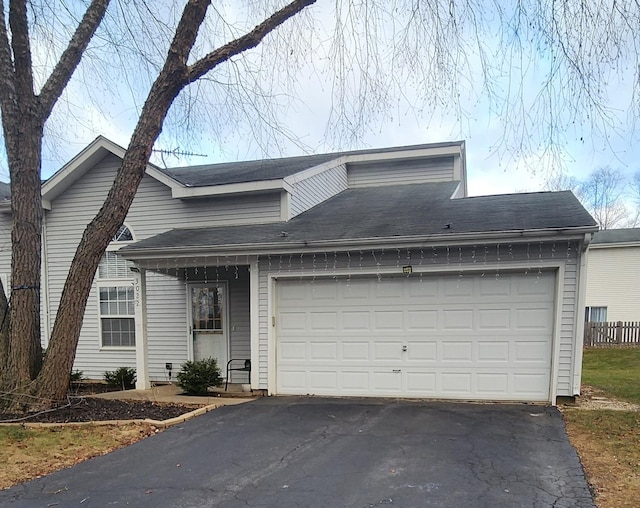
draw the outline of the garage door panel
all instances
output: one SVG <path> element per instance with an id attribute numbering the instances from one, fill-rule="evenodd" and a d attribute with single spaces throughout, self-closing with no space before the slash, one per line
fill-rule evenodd
<path id="1" fill-rule="evenodd" d="M 434 362 L 438 360 L 437 356 L 438 350 L 438 342 L 426 340 L 415 340 L 417 341 L 408 340 L 406 341 L 407 347 L 407 359 L 410 363 L 411 361 L 430 362 Z"/>
<path id="2" fill-rule="evenodd" d="M 372 374 L 372 387 L 374 394 L 382 396 L 392 394 L 400 394 L 402 390 L 402 377 L 400 372 L 384 371 L 374 371 Z"/>
<path id="3" fill-rule="evenodd" d="M 342 359 L 345 361 L 362 361 L 366 362 L 370 361 L 370 344 L 368 341 L 356 342 L 346 342 L 344 341 L 341 343 L 342 347 Z"/>
<path id="4" fill-rule="evenodd" d="M 302 362 L 306 361 L 307 341 L 304 339 L 299 341 L 292 340 L 282 341 L 278 348 L 278 354 L 280 362 Z"/>
<path id="5" fill-rule="evenodd" d="M 477 296 L 483 297 L 510 296 L 512 293 L 512 278 L 507 276 L 505 277 L 489 277 L 481 277 L 477 283 Z"/>
<path id="6" fill-rule="evenodd" d="M 458 277 L 447 277 L 440 279 L 442 288 L 442 296 L 445 298 L 449 298 L 453 297 L 457 300 L 462 297 L 473 298 L 474 294 L 474 282 L 472 278 Z"/>
<path id="7" fill-rule="evenodd" d="M 500 399 L 509 393 L 509 373 L 476 373 L 477 392 L 483 396 Z"/>
<path id="8" fill-rule="evenodd" d="M 404 280 L 396 279 L 389 279 L 391 280 L 386 280 L 382 283 L 373 283 L 371 287 L 373 288 L 373 296 L 377 301 L 390 300 L 396 300 L 403 297 L 405 288 Z"/>
<path id="9" fill-rule="evenodd" d="M 408 289 L 408 296 L 411 298 L 420 298 L 422 302 L 433 303 L 437 303 L 438 293 L 438 283 L 437 279 L 431 278 L 423 279 L 422 280 L 418 279 L 408 279 L 407 283 Z"/>
<path id="10" fill-rule="evenodd" d="M 513 393 L 526 397 L 530 397 L 534 400 L 540 400 L 534 398 L 542 391 L 548 390 L 548 373 L 546 374 L 538 372 L 519 372 L 513 374 Z"/>
<path id="11" fill-rule="evenodd" d="M 369 280 L 357 279 L 353 279 L 341 286 L 342 289 L 341 294 L 342 300 L 352 300 L 361 301 L 369 298 L 370 288 L 371 285 Z"/>
<path id="12" fill-rule="evenodd" d="M 437 392 L 436 387 L 437 377 L 435 372 L 425 372 L 421 370 L 410 370 L 405 373 L 406 385 L 406 392 L 414 396 L 435 396 Z"/>
<path id="13" fill-rule="evenodd" d="M 519 364 L 523 363 L 538 362 L 546 364 L 550 363 L 550 353 L 547 342 L 541 338 L 537 341 L 531 340 L 527 341 L 517 340 L 514 341 L 514 356 L 513 361 Z"/>
<path id="14" fill-rule="evenodd" d="M 306 329 L 307 314 L 304 312 L 281 312 L 279 315 L 279 329 L 284 333 L 296 331 L 305 331 Z"/>
<path id="15" fill-rule="evenodd" d="M 332 281 L 314 281 L 311 286 L 311 292 L 310 296 L 313 301 L 317 301 L 321 300 L 331 302 L 337 302 L 338 289 L 337 285 Z"/>
<path id="16" fill-rule="evenodd" d="M 443 330 L 473 330 L 473 310 L 463 310 L 445 309 L 441 311 L 442 318 L 441 325 Z"/>
<path id="17" fill-rule="evenodd" d="M 533 273 L 529 272 L 529 277 L 517 277 L 513 279 L 514 283 L 514 295 L 538 295 L 549 300 L 548 295 L 553 295 L 555 280 L 553 277 L 549 277 L 547 273 Z"/>
<path id="18" fill-rule="evenodd" d="M 441 383 L 440 390 L 444 395 L 453 395 L 465 397 L 471 397 L 472 391 L 471 389 L 472 385 L 472 374 L 468 372 L 457 372 L 443 371 L 440 376 Z"/>
<path id="19" fill-rule="evenodd" d="M 511 308 L 500 308 L 492 309 L 482 308 L 477 310 L 477 326 L 479 330 L 487 330 L 510 329 L 512 325 L 511 312 Z"/>
<path id="20" fill-rule="evenodd" d="M 518 400 L 547 401 L 549 396 L 554 308 L 555 274 L 543 272 L 495 277 L 476 275 L 413 276 L 408 277 L 313 281 L 277 281 L 276 377 L 278 393 L 295 394 L 382 396 L 417 396 L 464 399 Z"/>
<path id="21" fill-rule="evenodd" d="M 484 342 L 477 342 L 476 345 L 477 353 L 476 360 L 480 363 L 485 364 L 489 362 L 500 362 L 506 364 L 510 363 L 510 347 L 511 343 L 507 341 L 498 342 L 496 341 L 488 341 Z"/>
<path id="22" fill-rule="evenodd" d="M 419 309 L 415 310 L 407 310 L 406 328 L 408 332 L 427 330 L 436 330 L 438 326 L 438 314 L 437 310 L 428 310 Z"/>
<path id="23" fill-rule="evenodd" d="M 317 362 L 319 361 L 324 362 L 328 360 L 334 361 L 338 361 L 337 349 L 338 351 L 338 344 L 333 341 L 331 342 L 311 342 L 309 345 L 309 360 L 312 362 Z"/>
<path id="24" fill-rule="evenodd" d="M 396 311 L 391 311 L 381 310 L 373 312 L 374 320 L 374 330 L 390 330 L 404 332 L 403 315 L 403 311 L 400 310 Z"/>
<path id="25" fill-rule="evenodd" d="M 308 373 L 309 393 L 327 393 L 338 394 L 338 373 L 334 370 L 310 370 Z"/>
<path id="26" fill-rule="evenodd" d="M 552 326 L 551 317 L 552 319 L 552 313 L 550 312 L 550 308 L 545 306 L 546 307 L 528 308 L 518 308 L 514 310 L 515 320 L 515 328 L 518 330 L 534 329 L 541 330 L 550 330 Z"/>
<path id="27" fill-rule="evenodd" d="M 442 343 L 441 350 L 442 352 L 441 359 L 444 363 L 449 362 L 471 362 L 473 355 L 473 343 L 470 341 L 448 341 Z"/>
<path id="28" fill-rule="evenodd" d="M 346 393 L 358 394 L 362 394 L 366 395 L 370 390 L 370 375 L 369 371 L 342 370 L 342 381 L 341 386 Z"/>
<path id="29" fill-rule="evenodd" d="M 292 370 L 287 368 L 283 368 L 279 371 L 278 376 L 281 393 L 294 394 L 301 394 L 310 393 L 304 391 L 307 385 L 306 378 L 307 373 L 306 370 Z M 302 391 L 300 391 L 302 387 Z"/>
<path id="30" fill-rule="evenodd" d="M 341 312 L 342 322 L 342 329 L 346 331 L 369 331 L 371 327 L 370 318 L 370 311 L 353 311 L 345 310 Z"/>
<path id="31" fill-rule="evenodd" d="M 326 312 L 309 312 L 309 323 L 311 331 L 336 331 L 338 327 L 338 313 L 335 311 L 330 311 Z"/>
<path id="32" fill-rule="evenodd" d="M 398 341 L 376 341 L 373 346 L 374 354 L 372 361 L 377 362 L 385 362 L 393 360 L 400 362 L 402 358 L 402 344 Z"/>

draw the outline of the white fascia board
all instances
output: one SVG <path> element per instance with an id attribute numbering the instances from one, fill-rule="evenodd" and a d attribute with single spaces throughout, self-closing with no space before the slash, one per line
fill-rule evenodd
<path id="1" fill-rule="evenodd" d="M 225 194 L 252 193 L 281 190 L 291 193 L 293 190 L 293 186 L 282 179 L 272 180 L 249 182 L 220 185 L 196 187 L 185 187 L 181 186 L 172 188 L 172 197 L 184 199 Z"/>
<path id="2" fill-rule="evenodd" d="M 394 151 L 363 154 L 346 155 L 344 158 L 346 163 L 369 162 L 377 161 L 400 160 L 423 158 L 428 158 L 444 156 L 459 156 L 463 153 L 464 147 L 462 143 L 456 143 L 450 145 L 431 148 L 427 147 L 419 149 Z"/>
<path id="3" fill-rule="evenodd" d="M 239 256 L 273 254 L 294 254 L 320 252 L 327 250 L 335 251 L 378 250 L 391 246 L 405 248 L 460 246 L 479 243 L 507 242 L 513 244 L 532 242 L 567 241 L 583 241 L 585 233 L 591 233 L 594 228 L 582 227 L 581 228 L 548 230 L 531 230 L 478 233 L 467 233 L 455 235 L 440 235 L 351 239 L 327 240 L 312 242 L 292 242 L 285 245 L 269 243 L 259 244 L 235 244 L 215 246 L 185 246 L 166 248 L 153 248 L 122 253 L 125 258 L 136 261 L 153 258 L 173 258 L 183 256 L 191 257 L 200 255 L 213 256 Z"/>

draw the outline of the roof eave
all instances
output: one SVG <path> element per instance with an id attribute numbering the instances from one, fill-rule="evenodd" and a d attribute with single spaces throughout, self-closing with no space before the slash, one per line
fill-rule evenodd
<path id="1" fill-rule="evenodd" d="M 451 246 L 475 242 L 482 243 L 504 240 L 514 243 L 548 240 L 555 237 L 565 240 L 583 240 L 585 233 L 597 232 L 597 226 L 582 226 L 580 227 L 499 231 L 493 232 L 476 232 L 452 234 L 434 234 L 428 235 L 361 238 L 278 243 L 269 242 L 202 246 L 182 246 L 176 247 L 123 250 L 121 254 L 128 259 L 134 260 L 204 254 L 210 255 L 247 255 L 282 254 L 306 252 L 350 250 L 360 250 L 384 248 L 390 245 L 406 247 L 443 246 Z"/>

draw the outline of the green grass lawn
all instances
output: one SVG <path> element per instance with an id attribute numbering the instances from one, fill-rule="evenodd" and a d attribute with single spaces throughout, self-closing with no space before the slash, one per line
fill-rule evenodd
<path id="1" fill-rule="evenodd" d="M 608 396 L 640 404 L 640 348 L 614 349 L 592 349 L 584 349 L 582 382 L 604 391 Z"/>

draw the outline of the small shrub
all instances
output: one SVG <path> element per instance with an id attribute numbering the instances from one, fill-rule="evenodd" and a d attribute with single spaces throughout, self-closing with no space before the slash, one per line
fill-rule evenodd
<path id="1" fill-rule="evenodd" d="M 83 371 L 73 371 L 70 376 L 70 384 L 77 384 L 83 381 L 84 379 L 84 375 Z"/>
<path id="2" fill-rule="evenodd" d="M 201 359 L 203 360 L 185 362 L 177 376 L 177 385 L 183 389 L 187 394 L 196 395 L 206 395 L 210 386 L 221 386 L 222 382 L 222 378 L 220 369 L 215 358 Z"/>
<path id="3" fill-rule="evenodd" d="M 123 390 L 133 389 L 135 387 L 136 377 L 136 373 L 135 369 L 127 367 L 121 367 L 114 371 L 106 371 L 104 374 L 104 380 L 109 386 Z"/>

